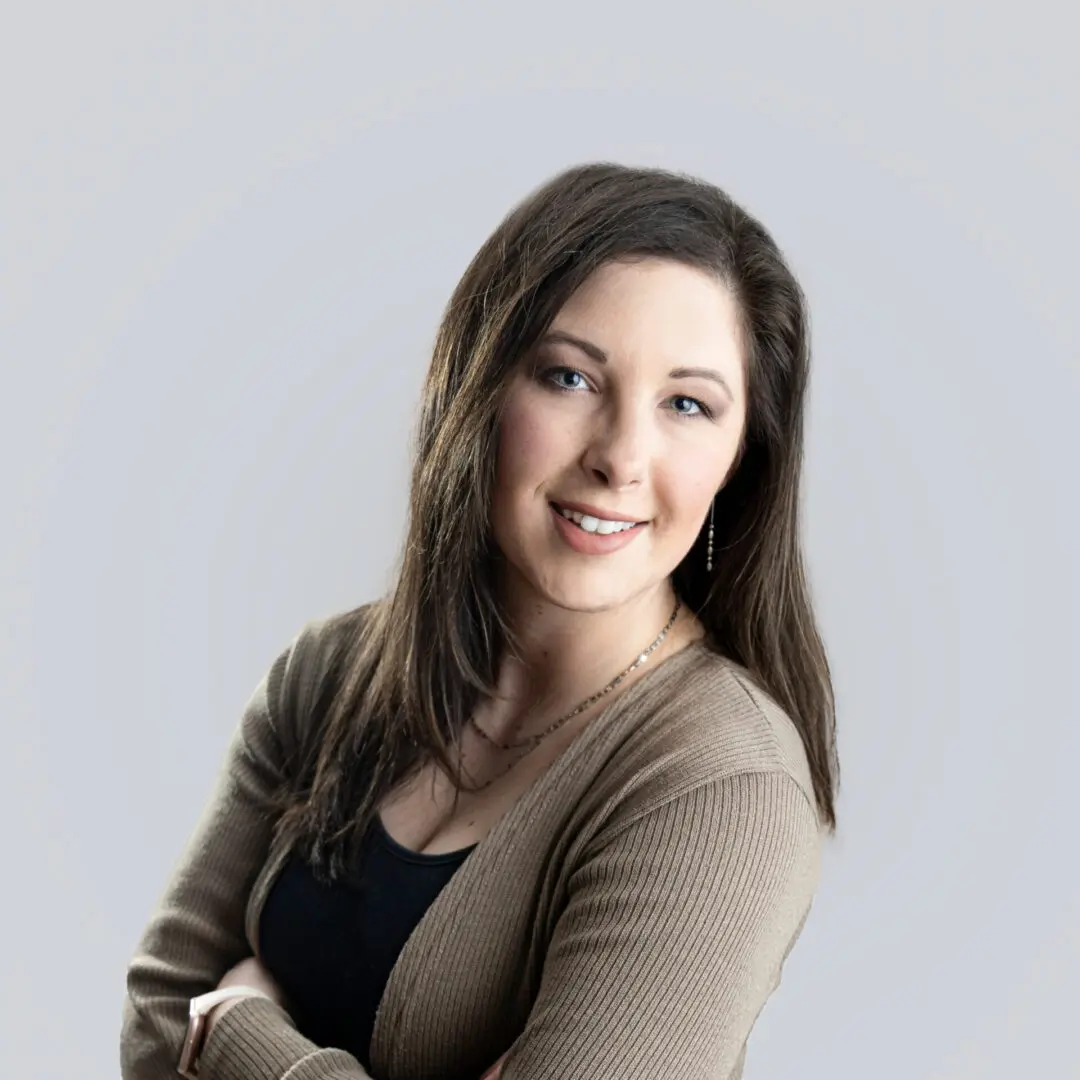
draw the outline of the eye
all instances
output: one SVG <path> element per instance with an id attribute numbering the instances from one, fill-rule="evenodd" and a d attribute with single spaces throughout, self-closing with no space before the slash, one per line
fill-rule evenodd
<path id="1" fill-rule="evenodd" d="M 547 368 L 540 372 L 538 377 L 541 382 L 559 391 L 570 392 L 588 388 L 588 382 L 579 370 L 560 365 Z M 683 395 L 676 395 L 671 401 L 688 403 L 693 408 L 689 411 L 679 408 L 674 409 L 676 415 L 688 418 L 703 417 L 707 419 L 715 419 L 715 411 L 699 399 Z M 564 377 L 581 380 L 577 385 L 568 385 Z"/>
<path id="2" fill-rule="evenodd" d="M 703 402 L 697 399 L 683 395 L 673 397 L 672 401 L 679 402 L 685 402 L 697 408 L 697 412 L 688 412 L 676 409 L 677 414 L 688 417 L 702 415 L 708 418 L 713 418 L 713 412 L 710 407 Z"/>
<path id="3" fill-rule="evenodd" d="M 580 371 L 564 366 L 553 366 L 541 372 L 541 380 L 562 391 L 576 391 L 580 386 L 567 385 L 563 382 L 558 381 L 560 376 L 576 376 L 584 382 L 584 377 Z"/>

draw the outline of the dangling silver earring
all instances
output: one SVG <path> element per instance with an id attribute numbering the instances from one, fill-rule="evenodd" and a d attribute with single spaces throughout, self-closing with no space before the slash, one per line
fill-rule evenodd
<path id="1" fill-rule="evenodd" d="M 715 498 L 710 505 L 709 526 L 707 552 L 707 572 L 711 572 L 713 567 L 712 559 L 714 530 L 713 519 L 714 514 Z"/>

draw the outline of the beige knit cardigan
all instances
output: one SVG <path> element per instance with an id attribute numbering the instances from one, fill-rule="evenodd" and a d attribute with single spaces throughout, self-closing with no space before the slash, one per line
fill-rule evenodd
<path id="1" fill-rule="evenodd" d="M 804 749 L 791 719 L 736 665 L 698 641 L 667 657 L 612 701 L 531 786 L 472 852 L 424 915 L 394 966 L 378 1010 L 371 1046 L 372 1075 L 345 1051 L 311 1043 L 281 1008 L 266 1000 L 246 998 L 225 1012 L 206 1040 L 202 1070 L 208 1080 L 474 1080 L 507 1050 L 502 1080 L 738 1080 L 742 1075 L 747 1039 L 807 918 L 818 883 L 825 830 L 818 815 Z M 304 725 L 339 619 L 308 621 L 272 664 L 247 703 L 207 805 L 161 896 L 129 966 L 121 1036 L 122 1080 L 175 1080 L 189 997 L 212 989 L 229 966 L 257 950 L 260 910 L 287 853 L 270 841 L 274 821 L 269 802 Z"/>

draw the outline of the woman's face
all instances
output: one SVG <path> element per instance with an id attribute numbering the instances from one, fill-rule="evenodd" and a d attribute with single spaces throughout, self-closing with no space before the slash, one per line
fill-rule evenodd
<path id="1" fill-rule="evenodd" d="M 494 536 L 511 569 L 541 599 L 575 611 L 612 608 L 664 581 L 691 548 L 738 451 L 746 417 L 746 382 L 734 300 L 728 289 L 706 273 L 672 261 L 654 258 L 603 266 L 567 301 L 543 339 L 514 374 L 500 428 L 497 475 L 492 507 Z M 594 519 L 575 524 L 556 508 L 581 503 L 597 511 L 591 517 L 640 523 L 627 532 L 598 536 Z"/>

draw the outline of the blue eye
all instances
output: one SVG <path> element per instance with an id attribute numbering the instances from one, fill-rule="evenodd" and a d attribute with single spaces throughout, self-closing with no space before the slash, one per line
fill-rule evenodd
<path id="1" fill-rule="evenodd" d="M 679 415 L 688 416 L 692 416 L 703 415 L 707 417 L 712 417 L 712 410 L 704 403 L 697 399 L 684 395 L 680 395 L 672 399 L 674 401 L 680 401 L 689 402 L 696 406 L 699 412 L 693 413 L 676 411 Z"/>
<path id="2" fill-rule="evenodd" d="M 584 375 L 579 370 L 563 366 L 552 366 L 541 372 L 539 377 L 541 381 L 562 392 L 574 392 L 582 388 L 579 384 L 572 386 L 559 381 L 560 376 L 574 376 L 584 381 Z M 691 412 L 674 409 L 676 415 L 688 418 L 693 418 L 702 416 L 711 420 L 714 415 L 713 411 L 709 406 L 697 399 L 684 395 L 677 395 L 670 400 L 690 402 L 697 407 L 697 412 Z"/>
<path id="3" fill-rule="evenodd" d="M 574 369 L 566 367 L 554 367 L 546 370 L 543 375 L 544 379 L 554 385 L 559 389 L 568 391 L 578 389 L 578 387 L 569 386 L 556 382 L 556 376 L 569 374 L 583 378 L 582 373 Z"/>

